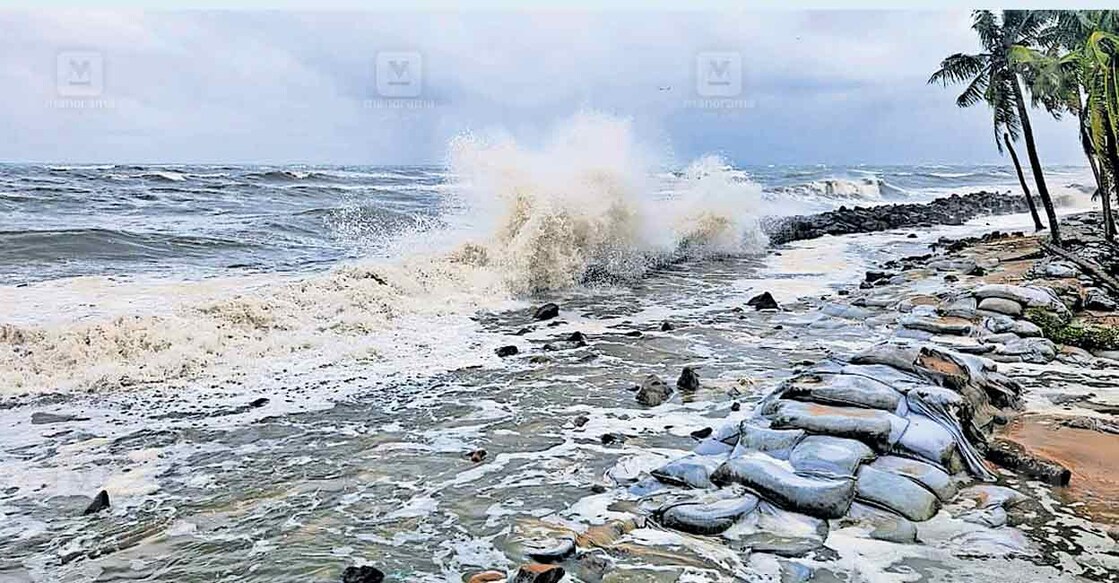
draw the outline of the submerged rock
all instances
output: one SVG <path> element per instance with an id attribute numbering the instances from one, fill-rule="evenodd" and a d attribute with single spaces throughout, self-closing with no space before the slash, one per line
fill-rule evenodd
<path id="1" fill-rule="evenodd" d="M 636 395 L 636 400 L 641 404 L 647 406 L 656 406 L 661 404 L 670 398 L 673 393 L 673 391 L 665 382 L 655 375 L 648 375 L 643 381 Z"/>
<path id="2" fill-rule="evenodd" d="M 554 303 L 545 303 L 537 308 L 534 312 L 533 316 L 533 320 L 540 321 L 552 319 L 559 315 L 559 306 Z"/>
<path id="3" fill-rule="evenodd" d="M 502 346 L 496 349 L 495 352 L 498 357 L 503 358 L 511 356 L 518 354 L 519 350 L 517 346 L 513 345 L 508 345 L 506 346 Z"/>
<path id="4" fill-rule="evenodd" d="M 574 539 L 570 538 L 566 538 L 556 541 L 546 541 L 526 546 L 524 554 L 536 562 L 550 564 L 560 562 L 574 555 L 576 550 L 576 544 Z"/>
<path id="5" fill-rule="evenodd" d="M 564 577 L 565 573 L 564 569 L 556 565 L 550 565 L 530 563 L 521 566 L 512 581 L 512 583 L 556 583 Z"/>
<path id="6" fill-rule="evenodd" d="M 106 490 L 101 490 L 83 512 L 83 515 L 88 515 L 95 514 L 110 507 L 110 501 L 109 496 Z"/>
<path id="7" fill-rule="evenodd" d="M 700 388 L 700 383 L 698 375 L 692 367 L 684 367 L 677 381 L 676 386 L 678 390 L 685 392 L 694 392 Z"/>
<path id="8" fill-rule="evenodd" d="M 779 305 L 770 292 L 766 291 L 754 297 L 747 301 L 747 305 L 755 308 L 755 310 L 779 310 Z"/>
<path id="9" fill-rule="evenodd" d="M 383 583 L 385 574 L 375 567 L 367 566 L 351 566 L 346 568 L 343 573 L 341 579 L 342 583 Z"/>

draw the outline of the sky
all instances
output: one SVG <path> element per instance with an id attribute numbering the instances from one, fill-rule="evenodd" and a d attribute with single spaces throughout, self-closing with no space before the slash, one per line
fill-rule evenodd
<path id="1" fill-rule="evenodd" d="M 57 9 L 0 13 L 0 160 L 18 162 L 438 164 L 445 160 L 450 139 L 465 132 L 510 134 L 531 144 L 580 112 L 591 111 L 628 119 L 641 140 L 675 164 L 714 152 L 739 165 L 814 164 L 1008 163 L 995 147 L 989 111 L 983 106 L 959 110 L 953 100 L 962 89 L 925 84 L 944 55 L 978 50 L 967 11 L 593 11 L 475 11 L 466 13 L 402 11 L 166 11 Z M 1040 109 L 1033 113 L 1041 159 L 1048 164 L 1083 164 L 1072 121 L 1054 121 Z"/>

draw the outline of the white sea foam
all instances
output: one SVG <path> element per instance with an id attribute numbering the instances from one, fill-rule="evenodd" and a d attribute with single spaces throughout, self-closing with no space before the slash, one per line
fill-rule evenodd
<path id="1" fill-rule="evenodd" d="M 635 139 L 627 121 L 584 113 L 564 123 L 539 148 L 527 147 L 509 138 L 493 140 L 464 135 L 451 143 L 451 166 L 457 182 L 447 203 L 454 209 L 445 232 L 422 230 L 402 235 L 393 260 L 363 261 L 297 279 L 252 277 L 178 283 L 116 282 L 98 278 L 40 283 L 24 288 L 0 288 L 0 298 L 21 308 L 18 321 L 0 322 L 0 390 L 11 392 L 82 389 L 108 390 L 153 382 L 186 382 L 204 375 L 217 378 L 348 361 L 400 362 L 398 367 L 429 371 L 478 362 L 477 325 L 468 318 L 475 311 L 513 306 L 522 294 L 576 286 L 589 277 L 632 280 L 664 261 L 762 249 L 766 240 L 756 225 L 762 189 L 734 174 L 717 158 L 703 158 L 687 168 L 666 193 L 654 191 L 652 180 L 657 167 Z"/>

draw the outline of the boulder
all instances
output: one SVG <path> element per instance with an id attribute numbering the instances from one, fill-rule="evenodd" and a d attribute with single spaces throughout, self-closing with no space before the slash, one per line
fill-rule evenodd
<path id="1" fill-rule="evenodd" d="M 535 561 L 540 563 L 551 564 L 560 562 L 574 555 L 576 551 L 576 544 L 574 538 L 564 538 L 557 540 L 535 541 L 529 544 L 525 545 L 524 551 L 526 556 Z"/>
<path id="2" fill-rule="evenodd" d="M 533 319 L 539 321 L 553 319 L 559 315 L 559 306 L 554 303 L 545 303 L 534 310 Z"/>
<path id="3" fill-rule="evenodd" d="M 1025 337 L 1035 337 L 1043 335 L 1041 329 L 1036 325 L 1031 322 L 1023 320 L 1018 320 L 1006 315 L 995 315 L 984 319 L 983 324 L 983 328 L 993 334 L 997 334 L 1012 333 L 1018 336 Z"/>
<path id="4" fill-rule="evenodd" d="M 1119 309 L 1119 305 L 1113 300 L 1100 290 L 1096 289 L 1087 290 L 1084 302 L 1084 306 L 1085 310 L 1110 312 Z"/>
<path id="5" fill-rule="evenodd" d="M 642 383 L 636 395 L 636 399 L 640 404 L 651 407 L 659 405 L 670 398 L 674 392 L 665 382 L 655 375 L 648 375 Z"/>
<path id="6" fill-rule="evenodd" d="M 101 490 L 93 499 L 83 512 L 83 515 L 88 515 L 95 514 L 109 508 L 110 506 L 110 501 L 109 496 L 106 490 Z"/>
<path id="7" fill-rule="evenodd" d="M 711 477 L 712 482 L 721 486 L 735 483 L 744 485 L 785 508 L 798 512 L 822 518 L 838 518 L 844 514 L 855 496 L 854 483 L 851 479 L 838 479 L 802 476 L 797 474 L 789 467 L 767 456 L 755 455 L 748 457 L 734 458 L 723 463 Z"/>
<path id="8" fill-rule="evenodd" d="M 342 583 L 382 583 L 384 576 L 383 572 L 371 566 L 349 566 L 344 571 L 341 579 Z"/>
<path id="9" fill-rule="evenodd" d="M 931 492 L 904 476 L 880 470 L 870 466 L 864 466 L 859 470 L 856 485 L 856 494 L 858 499 L 892 511 L 912 521 L 924 521 L 934 517 L 939 508 L 939 502 Z"/>
<path id="10" fill-rule="evenodd" d="M 498 357 L 503 358 L 511 356 L 518 354 L 519 350 L 517 346 L 513 345 L 508 345 L 506 346 L 502 346 L 496 349 L 495 352 Z"/>
<path id="11" fill-rule="evenodd" d="M 558 583 L 565 575 L 565 571 L 561 566 L 533 563 L 521 565 L 511 583 Z"/>
<path id="12" fill-rule="evenodd" d="M 684 502 L 674 503 L 661 507 L 654 514 L 665 527 L 697 535 L 712 535 L 722 533 L 728 529 L 737 521 L 757 508 L 760 499 L 750 494 L 745 494 L 741 497 L 718 500 L 710 502 Z"/>
<path id="13" fill-rule="evenodd" d="M 676 385 L 677 389 L 683 392 L 693 392 L 699 389 L 700 385 L 699 377 L 693 368 L 689 367 L 684 367 L 677 381 Z"/>
<path id="14" fill-rule="evenodd" d="M 1020 316 L 1023 312 L 1023 308 L 1022 304 L 1016 301 L 999 297 L 989 297 L 981 300 L 978 304 L 978 310 L 997 313 L 1015 317 Z"/>
<path id="15" fill-rule="evenodd" d="M 755 308 L 755 310 L 779 310 L 779 305 L 773 297 L 771 293 L 767 291 L 755 296 L 747 301 L 747 305 Z"/>
<path id="16" fill-rule="evenodd" d="M 853 478 L 860 465 L 875 458 L 874 452 L 866 444 L 855 440 L 819 435 L 811 435 L 800 441 L 790 454 L 789 461 L 793 468 L 800 474 L 838 478 Z"/>

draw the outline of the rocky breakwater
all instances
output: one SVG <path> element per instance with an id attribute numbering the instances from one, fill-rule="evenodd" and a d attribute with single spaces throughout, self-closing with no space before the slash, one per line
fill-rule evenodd
<path id="1" fill-rule="evenodd" d="M 1028 210 L 1024 198 L 1004 193 L 979 192 L 963 195 L 956 194 L 936 199 L 926 204 L 913 203 L 873 206 L 850 207 L 842 206 L 836 210 L 812 215 L 777 218 L 770 220 L 766 228 L 772 243 L 777 244 L 816 238 L 826 235 L 839 235 L 883 231 L 893 229 L 923 227 L 934 225 L 958 225 L 980 216 L 1022 213 Z"/>

